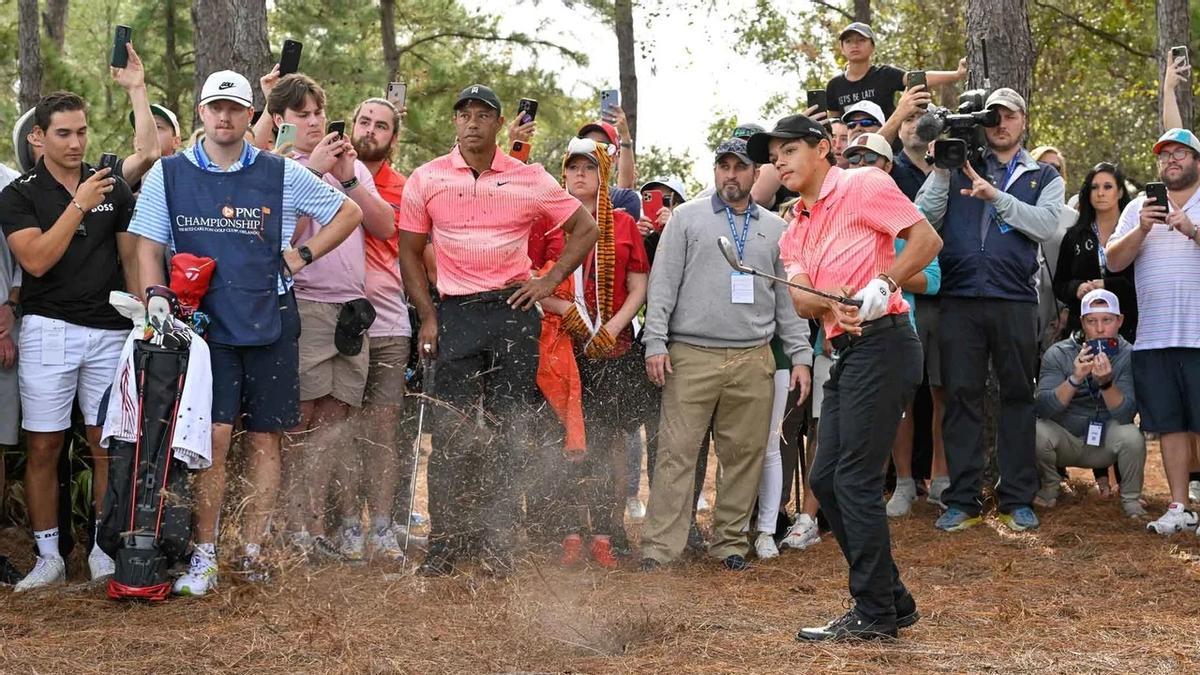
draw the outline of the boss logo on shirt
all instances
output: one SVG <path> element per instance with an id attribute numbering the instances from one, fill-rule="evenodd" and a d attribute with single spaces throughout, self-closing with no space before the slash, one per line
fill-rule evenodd
<path id="1" fill-rule="evenodd" d="M 114 212 L 114 204 L 107 202 L 99 205 L 90 210 L 93 212 Z"/>

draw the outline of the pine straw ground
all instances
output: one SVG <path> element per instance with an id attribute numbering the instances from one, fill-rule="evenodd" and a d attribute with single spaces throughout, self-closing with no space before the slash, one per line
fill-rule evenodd
<path id="1" fill-rule="evenodd" d="M 699 562 L 645 575 L 630 563 L 617 572 L 559 570 L 547 556 L 528 560 L 519 575 L 504 582 L 466 575 L 430 581 L 389 567 L 292 568 L 267 589 L 240 584 L 229 577 L 215 596 L 148 606 L 114 604 L 95 586 L 18 596 L 0 589 L 0 671 L 55 673 L 124 672 L 558 672 L 1100 672 L 1199 673 L 1200 543 L 1192 533 L 1162 539 L 1121 518 L 1116 501 L 1100 499 L 1080 472 L 1074 480 L 1075 496 L 1044 517 L 1040 532 L 1012 535 L 995 521 L 955 536 L 934 533 L 934 508 L 919 503 L 912 517 L 892 523 L 893 540 L 899 565 L 924 615 L 897 643 L 882 645 L 802 645 L 792 639 L 797 626 L 821 623 L 843 610 L 845 565 L 831 538 L 806 552 L 789 552 L 742 575 L 718 571 L 712 563 Z M 1146 472 L 1151 511 L 1161 513 L 1166 491 L 1155 446 Z M 0 534 L 0 550 L 29 565 L 28 538 L 12 530 Z M 75 561 L 73 579 L 82 578 L 81 561 Z"/>

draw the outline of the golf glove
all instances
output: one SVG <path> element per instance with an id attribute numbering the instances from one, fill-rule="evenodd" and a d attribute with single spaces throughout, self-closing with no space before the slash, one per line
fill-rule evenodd
<path id="1" fill-rule="evenodd" d="M 862 301 L 862 306 L 859 310 L 859 314 L 864 322 L 877 319 L 885 315 L 889 303 L 891 292 L 887 283 L 884 279 L 874 278 L 858 291 L 854 297 Z"/>

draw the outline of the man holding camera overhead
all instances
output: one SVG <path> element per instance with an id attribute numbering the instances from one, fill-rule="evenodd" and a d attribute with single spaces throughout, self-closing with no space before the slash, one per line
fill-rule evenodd
<path id="1" fill-rule="evenodd" d="M 1035 285 L 1038 244 L 1053 235 L 1063 201 L 1064 181 L 1052 167 L 1035 161 L 1022 146 L 1027 124 L 1027 108 L 1024 98 L 1010 88 L 999 88 L 988 96 L 983 108 L 997 112 L 997 125 L 984 128 L 987 143 L 981 155 L 955 169 L 936 167 L 917 196 L 917 205 L 941 234 L 944 244 L 939 259 L 942 270 L 940 335 L 941 369 L 947 399 L 944 434 L 951 484 L 941 498 L 947 509 L 935 526 L 944 531 L 963 530 L 981 523 L 983 405 L 989 361 L 1004 365 L 996 369 L 1000 387 L 997 450 L 1000 479 L 996 492 L 1001 521 L 1016 532 L 1039 527 L 1031 505 L 1038 486 L 1035 452 L 1034 380 L 1037 366 L 1037 295 Z"/>

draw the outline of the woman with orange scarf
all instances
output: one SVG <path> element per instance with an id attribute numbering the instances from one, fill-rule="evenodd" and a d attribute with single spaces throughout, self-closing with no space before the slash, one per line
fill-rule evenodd
<path id="1" fill-rule="evenodd" d="M 563 186 L 592 212 L 600 228 L 600 238 L 592 252 L 570 280 L 570 291 L 541 300 L 544 311 L 561 316 L 561 329 L 571 336 L 580 376 L 587 445 L 586 454 L 565 454 L 557 484 L 564 531 L 562 563 L 569 566 L 580 563 L 584 557 L 583 534 L 591 534 L 588 552 L 593 562 L 609 570 L 617 565 L 609 536 L 622 526 L 620 502 L 614 498 L 614 468 L 624 455 L 624 439 L 639 420 L 640 397 L 629 395 L 638 388 L 644 377 L 642 359 L 632 347 L 633 337 L 631 322 L 645 302 L 649 265 L 641 237 L 632 216 L 613 209 L 608 192 L 608 179 L 613 160 L 611 146 L 588 139 L 571 139 L 563 164 Z M 546 233 L 546 251 L 561 249 L 561 231 Z"/>

